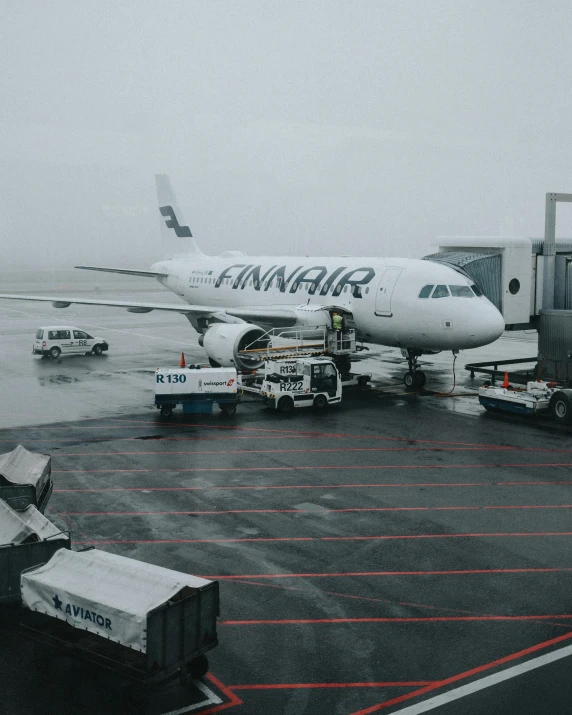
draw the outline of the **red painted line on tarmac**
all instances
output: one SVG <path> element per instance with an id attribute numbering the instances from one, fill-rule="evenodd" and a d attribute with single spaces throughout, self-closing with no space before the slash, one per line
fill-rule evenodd
<path id="1" fill-rule="evenodd" d="M 355 435 L 299 434 L 285 434 L 283 435 L 242 435 L 169 437 L 165 436 L 157 436 L 156 439 L 165 442 L 198 442 L 241 440 L 256 440 L 303 439 L 314 440 L 324 439 L 331 440 L 332 436 L 338 439 L 383 440 L 391 441 L 423 443 L 442 445 L 460 445 L 458 450 L 451 446 L 446 450 L 442 448 L 435 448 L 435 451 L 516 451 L 550 453 L 563 453 L 570 454 L 572 450 L 534 447 L 504 446 L 457 442 L 445 442 L 434 440 L 411 440 L 404 438 L 393 438 L 374 436 Z M 137 442 L 152 441 L 153 438 L 111 436 L 90 440 L 90 444 L 101 444 L 110 442 L 137 441 Z M 78 441 L 79 437 L 58 437 L 49 438 L 39 438 L 27 439 L 25 443 L 46 442 L 53 443 L 54 441 L 61 442 Z M 395 451 L 423 451 L 423 448 L 396 448 Z M 18 440 L 10 439 L 0 439 L 0 443 L 14 443 Z M 84 456 L 90 456 L 104 453 L 88 452 Z M 148 452 L 142 451 L 135 454 L 148 454 Z M 108 454 L 123 454 L 116 452 L 112 452 Z"/>
<path id="2" fill-rule="evenodd" d="M 572 536 L 572 531 L 568 532 L 520 532 L 476 533 L 450 534 L 432 534 L 410 535 L 352 536 L 344 536 L 320 537 L 321 540 L 328 541 L 353 540 L 401 539 L 415 539 L 438 538 L 487 537 L 513 537 L 536 536 Z"/>
<path id="3" fill-rule="evenodd" d="M 60 451 L 56 457 L 83 457 L 120 456 L 175 455 L 192 455 L 211 454 L 215 455 L 232 454 L 266 454 L 299 453 L 376 452 L 430 452 L 473 451 L 520 451 L 519 447 L 449 447 L 445 449 L 441 447 L 358 447 L 303 449 L 270 449 L 264 450 L 260 449 L 244 450 L 187 450 L 177 451 L 173 450 L 153 451 L 140 450 L 136 451 L 125 451 L 66 453 Z M 566 452 L 570 450 L 561 450 Z"/>
<path id="4" fill-rule="evenodd" d="M 464 609 L 458 609 L 411 602 L 396 601 L 385 599 L 361 596 L 325 590 L 320 590 L 321 594 L 349 599 L 394 605 L 404 606 L 409 608 L 424 609 L 435 611 L 447 611 L 452 613 L 474 615 L 484 615 L 480 612 L 477 612 Z M 281 584 L 275 584 L 266 582 L 262 583 L 255 581 L 237 579 L 231 582 L 243 585 L 254 586 L 264 588 L 270 588 L 288 591 L 304 592 L 310 593 L 315 597 L 315 592 L 313 589 L 301 587 L 285 586 Z"/>
<path id="5" fill-rule="evenodd" d="M 491 445 L 488 443 L 477 443 L 453 441 L 419 439 L 411 437 L 390 437 L 378 435 L 363 435 L 350 433 L 276 429 L 256 427 L 247 427 L 232 425 L 216 425 L 205 423 L 171 423 L 148 421 L 147 422 L 128 420 L 123 421 L 117 418 L 110 418 L 112 421 L 133 424 L 148 424 L 156 426 L 175 427 L 203 427 L 207 429 L 221 429 L 239 431 L 258 431 L 274 433 L 282 435 L 291 434 L 295 436 L 314 438 L 330 438 L 367 439 L 413 443 L 423 443 L 453 445 L 476 446 L 491 446 L 496 447 L 499 445 Z M 526 447 L 518 449 L 528 449 Z"/>
<path id="6" fill-rule="evenodd" d="M 448 685 L 486 671 L 498 666 L 557 644 L 572 638 L 572 631 L 561 636 L 542 642 L 530 647 L 482 665 L 460 673 L 433 684 L 373 706 L 368 707 L 352 713 L 351 715 L 369 715 L 397 704 L 444 687 Z"/>
<path id="7" fill-rule="evenodd" d="M 52 470 L 52 474 L 131 473 L 154 472 L 168 473 L 209 472 L 220 472 L 285 471 L 324 470 L 416 470 L 424 469 L 431 470 L 502 468 L 525 468 L 532 467 L 537 468 L 572 467 L 572 463 L 491 463 L 461 464 L 439 465 L 428 464 L 412 465 L 313 465 L 270 467 L 204 467 L 129 469 L 90 469 Z"/>
<path id="8" fill-rule="evenodd" d="M 225 580 L 253 578 L 259 579 L 292 578 L 316 578 L 361 577 L 388 577 L 421 576 L 468 575 L 510 574 L 533 573 L 547 573 L 568 572 L 572 571 L 572 567 L 552 567 L 550 568 L 521 568 L 487 569 L 439 570 L 413 571 L 387 571 L 316 573 L 291 573 L 257 574 L 209 575 L 202 575 L 201 578 Z"/>
<path id="9" fill-rule="evenodd" d="M 431 685 L 439 681 L 383 681 L 381 682 L 325 683 L 300 683 L 258 684 L 232 685 L 227 687 L 233 690 L 262 690 L 285 689 L 320 689 L 343 688 L 360 688 L 383 687 L 409 687 Z"/>
<path id="10" fill-rule="evenodd" d="M 208 672 L 205 677 L 213 685 L 221 691 L 229 700 L 229 702 L 220 704 L 206 710 L 201 710 L 201 715 L 210 715 L 213 713 L 222 711 L 231 707 L 242 705 L 243 701 L 227 686 L 226 686 L 218 679 L 212 673 Z"/>
<path id="11" fill-rule="evenodd" d="M 455 441 L 433 440 L 399 437 L 389 437 L 377 435 L 367 435 L 337 432 L 327 433 L 298 430 L 290 430 L 255 427 L 242 427 L 227 425 L 216 425 L 204 423 L 169 423 L 153 421 L 131 420 L 123 420 L 116 418 L 110 418 L 111 422 L 126 426 L 133 425 L 129 429 L 145 425 L 149 425 L 158 429 L 163 428 L 193 427 L 209 429 L 230 430 L 237 432 L 258 432 L 273 433 L 268 436 L 263 435 L 229 436 L 225 435 L 222 439 L 244 438 L 249 439 L 301 438 L 314 439 L 358 439 L 388 441 L 405 442 L 411 444 L 434 444 L 485 447 L 499 449 L 499 445 L 492 445 L 488 443 L 478 443 Z M 546 448 L 514 447 L 510 445 L 506 447 L 526 451 L 559 452 L 563 451 L 571 452 L 572 450 L 554 450 Z M 77 425 L 40 425 L 32 428 L 36 430 L 59 429 L 68 429 Z M 166 437 L 162 439 L 175 440 L 198 440 L 211 439 L 207 437 L 180 437 L 174 438 Z M 89 427 L 93 429 L 117 429 L 117 424 Z M 135 440 L 138 438 L 113 438 L 119 440 Z M 78 429 L 86 429 L 86 426 L 77 426 Z M 0 440 L 0 442 L 8 442 L 14 440 Z M 107 418 L 86 418 L 90 419 L 109 419 Z"/>
<path id="12" fill-rule="evenodd" d="M 572 614 L 560 614 L 556 615 L 532 615 L 510 616 L 497 615 L 477 616 L 454 616 L 422 617 L 380 617 L 358 618 L 310 619 L 266 619 L 244 620 L 219 620 L 219 625 L 235 626 L 250 625 L 301 625 L 324 624 L 369 623 L 420 623 L 452 622 L 533 621 L 555 619 L 572 619 Z"/>
<path id="13" fill-rule="evenodd" d="M 204 423 L 173 423 L 144 420 L 122 420 L 115 417 L 108 420 L 132 430 L 146 424 L 158 429 L 172 429 L 184 427 L 192 427 L 208 429 L 227 430 L 238 432 L 262 432 L 280 435 L 291 435 L 298 438 L 329 438 L 367 439 L 413 443 L 421 443 L 470 446 L 499 446 L 486 443 L 477 443 L 453 441 L 431 440 L 400 437 L 389 437 L 377 435 L 362 435 L 349 433 L 294 430 L 276 429 L 257 427 L 243 427 L 228 425 L 216 425 Z M 61 425 L 40 425 L 33 428 L 37 430 L 43 430 L 68 429 L 73 426 L 79 429 L 104 429 L 117 430 L 117 424 L 93 426 L 76 425 L 72 423 Z M 259 438 L 255 435 L 249 435 L 249 438 Z M 95 419 L 109 419 L 107 418 L 91 418 Z"/>
<path id="14" fill-rule="evenodd" d="M 444 487 L 448 488 L 455 487 L 477 487 L 534 485 L 538 486 L 557 485 L 567 485 L 572 484 L 572 480 L 568 481 L 541 481 L 519 482 L 477 482 L 455 483 L 388 483 L 307 485 L 260 485 L 226 486 L 186 487 L 118 487 L 86 488 L 54 489 L 54 493 L 69 493 L 129 491 L 149 492 L 156 491 L 187 491 L 230 490 L 266 490 L 339 489 L 377 488 Z"/>
<path id="15" fill-rule="evenodd" d="M 74 516 L 124 516 L 181 515 L 185 516 L 192 515 L 216 515 L 241 514 L 264 514 L 287 513 L 305 514 L 312 516 L 322 513 L 322 510 L 300 509 L 238 509 L 234 510 L 171 511 L 88 511 L 80 512 L 60 511 L 59 515 Z M 503 509 L 523 510 L 534 509 L 571 509 L 572 505 L 524 505 L 522 506 L 451 506 L 429 507 L 373 507 L 330 509 L 324 509 L 324 513 L 373 512 L 430 511 L 459 511 L 474 510 L 472 511 Z"/>
<path id="16" fill-rule="evenodd" d="M 465 533 L 443 534 L 397 535 L 353 536 L 323 537 L 255 537 L 207 539 L 138 539 L 116 540 L 91 540 L 75 541 L 76 544 L 162 544 L 185 543 L 230 543 L 247 542 L 251 543 L 264 542 L 315 541 L 349 541 L 372 540 L 401 540 L 453 538 L 487 538 L 510 537 L 541 537 L 572 536 L 572 532 L 507 532 L 505 533 Z"/>

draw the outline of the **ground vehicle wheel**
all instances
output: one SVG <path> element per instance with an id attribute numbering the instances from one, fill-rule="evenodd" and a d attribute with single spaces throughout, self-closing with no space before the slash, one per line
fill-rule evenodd
<path id="1" fill-rule="evenodd" d="M 415 372 L 407 371 L 404 376 L 403 381 L 407 389 L 412 389 L 416 388 Z"/>
<path id="2" fill-rule="evenodd" d="M 319 410 L 321 411 L 325 409 L 328 405 L 327 398 L 322 394 L 317 394 L 313 402 L 313 406 L 315 410 Z"/>
<path id="3" fill-rule="evenodd" d="M 555 421 L 564 424 L 568 424 L 572 422 L 572 402 L 569 396 L 563 392 L 556 392 L 551 398 L 549 407 L 551 415 Z"/>
<path id="4" fill-rule="evenodd" d="M 188 670 L 192 676 L 196 678 L 203 677 L 207 673 L 209 669 L 209 665 L 207 657 L 203 654 L 192 661 L 188 666 Z"/>
<path id="5" fill-rule="evenodd" d="M 221 367 L 221 364 L 209 357 L 209 363 L 211 367 L 216 368 Z"/>
<path id="6" fill-rule="evenodd" d="M 229 404 L 225 405 L 219 405 L 220 409 L 224 416 L 229 417 L 231 417 L 235 415 L 236 411 L 236 405 L 232 405 Z"/>
<path id="7" fill-rule="evenodd" d="M 163 404 L 160 409 L 160 413 L 162 417 L 168 418 L 172 415 L 173 409 L 173 405 Z"/>
<path id="8" fill-rule="evenodd" d="M 364 388 L 368 386 L 369 382 L 369 378 L 365 376 L 360 376 L 357 381 L 359 387 Z"/>
<path id="9" fill-rule="evenodd" d="M 56 359 L 60 356 L 61 352 L 60 348 L 55 346 L 50 349 L 49 354 L 49 355 L 52 359 Z"/>
<path id="10" fill-rule="evenodd" d="M 280 412 L 285 414 L 290 413 L 294 410 L 294 402 L 291 396 L 285 395 L 280 398 L 277 404 L 277 410 Z"/>
<path id="11" fill-rule="evenodd" d="M 99 356 L 102 354 L 103 350 L 101 345 L 99 344 L 97 344 L 93 346 L 92 351 L 95 355 Z"/>

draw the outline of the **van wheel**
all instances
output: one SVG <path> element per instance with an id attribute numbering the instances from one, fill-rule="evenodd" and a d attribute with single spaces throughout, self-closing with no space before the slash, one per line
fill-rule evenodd
<path id="1" fill-rule="evenodd" d="M 103 350 L 101 345 L 99 344 L 97 344 L 93 346 L 92 350 L 93 354 L 99 356 L 102 354 Z"/>
<path id="2" fill-rule="evenodd" d="M 50 349 L 49 354 L 50 358 L 55 359 L 56 359 L 60 356 L 61 352 L 60 348 L 55 346 Z"/>
<path id="3" fill-rule="evenodd" d="M 277 410 L 282 413 L 287 414 L 291 413 L 294 409 L 294 402 L 292 397 L 286 395 L 280 398 L 277 404 Z"/>
<path id="4" fill-rule="evenodd" d="M 317 410 L 323 411 L 328 405 L 327 399 L 324 394 L 320 394 L 315 397 L 313 404 L 314 409 Z"/>
<path id="5" fill-rule="evenodd" d="M 162 417 L 167 418 L 171 417 L 173 410 L 173 405 L 163 404 L 160 409 L 160 413 Z"/>

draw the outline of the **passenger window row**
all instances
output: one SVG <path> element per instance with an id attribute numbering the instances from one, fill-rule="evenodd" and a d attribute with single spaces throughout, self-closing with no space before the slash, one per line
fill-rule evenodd
<path id="1" fill-rule="evenodd" d="M 476 284 L 468 285 L 432 285 L 425 285 L 421 290 L 418 297 L 421 298 L 440 298 L 452 296 L 453 297 L 466 297 L 471 298 L 475 296 L 479 297 L 483 295 L 483 294 Z"/>

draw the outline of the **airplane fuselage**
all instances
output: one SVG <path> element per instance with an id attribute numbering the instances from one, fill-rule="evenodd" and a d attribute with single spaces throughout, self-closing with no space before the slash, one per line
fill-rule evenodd
<path id="1" fill-rule="evenodd" d="M 447 266 L 426 260 L 398 258 L 335 258 L 251 257 L 245 256 L 219 257 L 190 255 L 176 257 L 153 264 L 153 270 L 166 274 L 157 280 L 190 304 L 226 307 L 296 308 L 323 307 L 325 311 L 338 307 L 352 314 L 358 331 L 367 343 L 426 350 L 461 350 L 491 343 L 503 333 L 504 322 L 500 313 L 473 285 L 469 278 Z"/>

